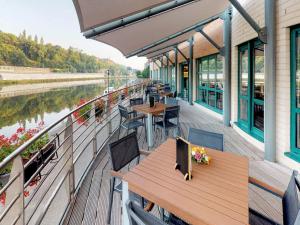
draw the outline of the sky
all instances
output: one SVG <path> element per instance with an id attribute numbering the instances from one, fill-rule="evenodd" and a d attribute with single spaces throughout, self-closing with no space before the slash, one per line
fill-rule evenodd
<path id="1" fill-rule="evenodd" d="M 128 58 L 124 57 L 120 51 L 108 45 L 92 40 L 87 39 L 81 34 L 77 15 L 72 0 L 0 0 L 0 30 L 18 35 L 24 30 L 26 30 L 27 35 L 42 37 L 46 43 L 50 43 L 58 45 L 68 49 L 71 46 L 83 50 L 83 52 L 102 58 L 108 58 L 118 63 L 140 70 L 144 68 L 145 58 L 135 57 Z"/>

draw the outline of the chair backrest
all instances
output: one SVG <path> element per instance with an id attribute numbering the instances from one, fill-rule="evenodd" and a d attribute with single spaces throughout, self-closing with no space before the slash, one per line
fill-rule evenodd
<path id="1" fill-rule="evenodd" d="M 164 89 L 165 92 L 170 92 L 171 91 L 171 87 L 169 86 L 165 86 Z"/>
<path id="2" fill-rule="evenodd" d="M 173 97 L 176 98 L 177 96 L 177 91 L 174 91 Z"/>
<path id="3" fill-rule="evenodd" d="M 121 169 L 137 157 L 140 156 L 139 148 L 137 139 L 136 132 L 134 132 L 120 139 L 115 142 L 109 144 L 109 150 L 110 158 L 112 165 L 112 169 L 116 171 L 118 171 Z"/>
<path id="4" fill-rule="evenodd" d="M 126 203 L 126 207 L 130 222 L 130 225 L 168 225 L 162 221 L 158 218 L 146 211 L 135 203 L 131 201 L 127 201 Z"/>
<path id="5" fill-rule="evenodd" d="M 143 98 L 139 97 L 140 98 L 134 98 L 130 99 L 130 106 L 139 105 L 143 104 Z"/>
<path id="6" fill-rule="evenodd" d="M 118 107 L 120 114 L 121 118 L 129 119 L 127 118 L 129 118 L 129 114 L 127 108 L 121 105 L 118 105 Z"/>
<path id="7" fill-rule="evenodd" d="M 179 120 L 179 116 L 180 106 L 169 106 L 171 107 L 167 107 L 164 112 L 164 120 L 166 121 L 168 120 L 177 118 L 177 120 Z"/>
<path id="8" fill-rule="evenodd" d="M 188 139 L 189 142 L 195 145 L 197 145 L 201 146 L 218 150 L 223 151 L 224 147 L 223 134 L 220 134 L 206 131 L 194 128 L 190 128 L 189 130 Z"/>
<path id="9" fill-rule="evenodd" d="M 149 97 L 154 97 L 155 102 L 159 102 L 160 98 L 160 95 L 157 93 L 151 93 L 150 92 Z"/>
<path id="10" fill-rule="evenodd" d="M 169 105 L 178 105 L 178 100 L 174 98 L 168 97 L 166 99 L 166 104 Z"/>
<path id="11" fill-rule="evenodd" d="M 282 199 L 283 217 L 283 224 L 286 225 L 296 225 L 296 219 L 298 215 L 299 217 L 300 212 L 300 208 L 298 196 L 298 191 L 300 191 L 300 184 L 296 177 L 297 177 L 297 171 L 293 171 L 290 181 Z"/>

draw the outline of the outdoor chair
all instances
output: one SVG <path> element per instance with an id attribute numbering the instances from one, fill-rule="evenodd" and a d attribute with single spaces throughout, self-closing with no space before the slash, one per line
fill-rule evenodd
<path id="1" fill-rule="evenodd" d="M 114 192 L 121 194 L 122 192 L 122 181 L 123 175 L 120 170 L 129 165 L 135 158 L 138 165 L 140 158 L 140 154 L 147 156 L 151 153 L 149 152 L 143 151 L 139 149 L 136 133 L 137 132 L 133 132 L 117 141 L 109 144 L 109 151 L 110 159 L 112 167 L 111 174 L 110 185 L 109 204 L 107 216 L 107 224 L 110 224 L 111 218 L 111 213 L 113 201 L 113 196 Z M 143 207 L 145 210 L 150 211 L 153 207 L 153 203 L 147 202 L 146 207 Z M 144 201 L 142 197 L 135 196 L 137 201 L 143 206 L 144 206 Z M 116 179 L 118 179 L 120 183 L 116 184 Z"/>
<path id="2" fill-rule="evenodd" d="M 196 145 L 213 149 L 221 151 L 225 150 L 224 149 L 224 145 L 223 134 L 215 133 L 202 130 L 194 128 L 189 128 L 188 139 L 188 141 L 192 144 Z"/>
<path id="3" fill-rule="evenodd" d="M 119 110 L 120 114 L 120 121 L 118 135 L 118 140 L 120 137 L 121 128 L 123 128 L 127 130 L 127 133 L 126 133 L 128 136 L 129 130 L 135 130 L 137 133 L 138 128 L 140 127 L 144 127 L 145 131 L 145 135 L 146 134 L 145 117 L 144 115 L 140 115 L 136 116 L 135 117 L 134 112 L 128 112 L 127 108 L 121 105 L 118 105 Z M 133 117 L 130 116 L 131 113 L 133 113 Z"/>
<path id="4" fill-rule="evenodd" d="M 275 188 L 263 182 L 249 176 L 249 183 L 254 185 L 282 199 L 283 219 L 283 225 L 300 225 L 300 206 L 298 196 L 300 189 L 300 183 L 297 178 L 297 171 L 293 171 L 292 175 L 287 188 L 285 192 L 283 193 Z M 278 223 L 269 218 L 250 208 L 249 209 L 249 225 L 277 225 Z"/>
<path id="5" fill-rule="evenodd" d="M 166 222 L 165 222 L 146 211 L 138 205 L 135 203 L 131 201 L 127 201 L 126 203 L 126 207 L 130 223 L 130 225 L 187 225 L 187 223 L 186 223 L 175 216 L 171 214 L 170 219 Z"/>
<path id="6" fill-rule="evenodd" d="M 178 105 L 178 100 L 175 98 L 167 97 L 166 100 L 166 104 L 169 105 Z"/>
<path id="7" fill-rule="evenodd" d="M 157 93 L 150 93 L 149 95 L 149 99 L 150 97 L 154 97 L 155 102 L 159 102 L 160 100 L 160 95 Z"/>
<path id="8" fill-rule="evenodd" d="M 173 96 L 173 98 L 177 98 L 177 91 L 174 91 Z"/>
<path id="9" fill-rule="evenodd" d="M 162 129 L 164 134 L 164 138 L 165 140 L 168 135 L 168 131 L 171 129 L 177 129 L 178 131 L 178 136 L 180 132 L 179 114 L 180 108 L 180 106 L 172 106 L 166 108 L 163 115 L 162 120 L 155 122 L 155 126 L 156 126 Z M 176 122 L 173 121 L 177 120 L 176 121 Z"/>

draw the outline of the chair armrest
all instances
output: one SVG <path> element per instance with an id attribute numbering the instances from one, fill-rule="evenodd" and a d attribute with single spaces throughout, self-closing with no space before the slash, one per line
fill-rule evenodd
<path id="1" fill-rule="evenodd" d="M 110 174 L 111 172 L 111 176 L 116 177 L 122 179 L 123 179 L 124 174 L 120 173 L 122 172 L 111 170 Z"/>
<path id="2" fill-rule="evenodd" d="M 279 190 L 276 188 L 268 184 L 253 177 L 249 176 L 248 182 L 251 184 L 252 184 L 272 194 L 278 197 L 282 198 L 284 194 L 285 193 L 280 190 Z"/>
<path id="3" fill-rule="evenodd" d="M 149 156 L 151 153 L 150 151 L 141 150 L 139 151 L 141 155 Z"/>

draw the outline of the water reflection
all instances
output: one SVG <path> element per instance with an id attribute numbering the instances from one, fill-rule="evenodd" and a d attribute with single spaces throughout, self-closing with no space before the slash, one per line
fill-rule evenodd
<path id="1" fill-rule="evenodd" d="M 43 93 L 32 94 L 5 98 L 0 98 L 0 133 L 9 136 L 13 134 L 18 127 L 22 126 L 27 129 L 36 126 L 36 124 L 43 120 L 45 122 L 46 126 L 54 122 L 62 116 L 67 114 L 75 105 L 79 103 L 80 99 L 91 99 L 96 96 L 102 95 L 106 85 L 100 84 L 89 84 L 89 85 L 61 88 L 54 89 Z M 121 86 L 122 82 L 112 82 L 115 87 Z"/>

